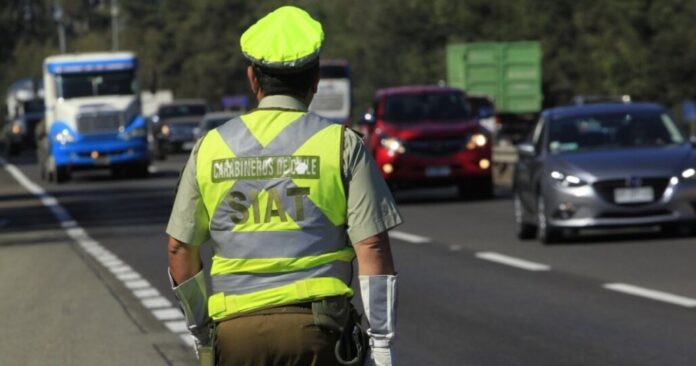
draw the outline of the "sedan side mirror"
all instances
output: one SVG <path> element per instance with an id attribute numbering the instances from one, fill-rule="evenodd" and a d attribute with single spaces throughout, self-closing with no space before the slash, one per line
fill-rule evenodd
<path id="1" fill-rule="evenodd" d="M 536 156 L 536 150 L 533 144 L 529 143 L 522 143 L 518 145 L 517 144 L 518 155 L 521 157 L 532 157 Z"/>

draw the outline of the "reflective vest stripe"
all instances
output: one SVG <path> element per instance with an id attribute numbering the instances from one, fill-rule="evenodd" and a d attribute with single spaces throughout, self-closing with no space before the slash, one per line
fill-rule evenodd
<path id="1" fill-rule="evenodd" d="M 318 277 L 332 277 L 340 279 L 347 283 L 351 280 L 353 271 L 351 262 L 335 261 L 330 263 L 307 269 L 283 273 L 275 273 L 271 275 L 263 275 L 244 273 L 239 273 L 224 275 L 212 276 L 212 284 L 214 288 L 218 288 L 235 289 L 233 294 L 244 294 L 279 286 L 287 285 L 303 279 Z"/>
<path id="2" fill-rule="evenodd" d="M 222 292 L 216 293 L 209 298 L 208 305 L 209 314 L 213 320 L 220 320 L 231 314 L 233 314 L 286 304 L 288 299 L 293 299 L 297 302 L 304 302 L 331 296 L 352 296 L 354 291 L 341 280 L 330 277 L 318 277 L 297 281 L 291 284 L 239 295 L 226 295 Z"/>
<path id="3" fill-rule="evenodd" d="M 351 246 L 338 251 L 314 256 L 308 256 L 292 258 L 258 258 L 254 259 L 224 258 L 217 255 L 212 257 L 211 274 L 213 276 L 237 273 L 278 273 L 296 271 L 310 268 L 336 261 L 352 262 L 356 254 Z"/>

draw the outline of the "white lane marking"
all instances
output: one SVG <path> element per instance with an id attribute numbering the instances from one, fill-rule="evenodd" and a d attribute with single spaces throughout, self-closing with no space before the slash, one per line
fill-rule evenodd
<path id="1" fill-rule="evenodd" d="M 148 168 L 148 172 L 152 174 L 158 173 L 158 171 L 159 171 L 157 167 L 153 165 L 150 165 Z"/>
<path id="2" fill-rule="evenodd" d="M 183 316 L 180 310 L 170 307 L 171 308 L 157 309 L 152 311 L 153 315 L 159 320 L 174 320 L 183 319 Z"/>
<path id="3" fill-rule="evenodd" d="M 151 285 L 148 281 L 143 279 L 138 279 L 140 280 L 133 280 L 125 281 L 124 284 L 126 287 L 132 290 L 135 289 L 139 289 L 144 288 L 151 287 Z"/>
<path id="4" fill-rule="evenodd" d="M 184 342 L 185 343 L 191 347 L 195 347 L 195 342 L 193 336 L 190 334 L 184 334 L 180 335 L 181 338 Z"/>
<path id="5" fill-rule="evenodd" d="M 180 321 L 168 321 L 164 323 L 167 328 L 172 332 L 177 333 L 183 333 L 188 332 L 188 328 L 186 322 L 182 320 Z"/>
<path id="6" fill-rule="evenodd" d="M 493 252 L 479 252 L 481 253 L 476 253 L 476 257 L 482 259 L 514 267 L 531 271 L 547 271 L 551 269 L 551 267 L 547 265 L 513 257 Z"/>
<path id="7" fill-rule="evenodd" d="M 160 295 L 159 291 L 153 288 L 143 288 L 145 289 L 141 289 L 133 291 L 133 294 L 140 299 L 150 297 L 155 297 L 160 296 Z"/>
<path id="8" fill-rule="evenodd" d="M 606 289 L 640 297 L 646 298 L 671 304 L 686 307 L 696 307 L 696 299 L 686 297 L 669 293 L 645 288 L 628 284 L 620 283 L 610 283 L 602 285 Z"/>
<path id="9" fill-rule="evenodd" d="M 431 241 L 431 239 L 426 237 L 421 236 L 404 232 L 394 230 L 389 232 L 389 237 L 395 239 L 404 241 L 416 244 L 420 244 L 427 243 Z"/>
<path id="10" fill-rule="evenodd" d="M 449 245 L 449 250 L 452 251 L 460 251 L 464 249 L 464 246 L 456 244 L 452 245 Z"/>
<path id="11" fill-rule="evenodd" d="M 127 265 L 116 255 L 104 247 L 97 241 L 92 238 L 88 234 L 59 202 L 56 198 L 49 194 L 40 186 L 29 179 L 15 166 L 0 158 L 0 164 L 18 183 L 35 196 L 52 212 L 67 235 L 72 239 L 90 255 L 118 278 L 126 287 L 132 291 L 133 295 L 140 299 L 144 307 L 150 309 L 154 316 L 163 322 L 166 327 L 175 333 L 189 332 L 185 322 L 181 320 L 183 316 L 180 310 L 172 307 L 171 302 L 160 295 L 159 291 L 152 287 L 150 283 L 142 278 L 140 274 Z M 187 344 L 192 344 L 191 340 L 186 340 L 182 334 L 181 339 Z"/>
<path id="12" fill-rule="evenodd" d="M 168 300 L 161 296 L 157 296 L 159 297 L 150 297 L 142 299 L 141 302 L 145 307 L 149 309 L 162 308 L 170 308 L 172 307 L 172 303 Z"/>
<path id="13" fill-rule="evenodd" d="M 130 272 L 124 272 L 116 274 L 116 276 L 119 280 L 124 281 L 140 279 L 142 278 L 140 274 L 136 272 L 132 271 L 128 271 Z"/>

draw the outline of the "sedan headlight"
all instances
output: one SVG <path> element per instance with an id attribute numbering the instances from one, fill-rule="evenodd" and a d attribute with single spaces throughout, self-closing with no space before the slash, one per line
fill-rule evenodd
<path id="1" fill-rule="evenodd" d="M 62 145 L 73 142 L 75 141 L 75 137 L 72 135 L 68 129 L 64 129 L 54 135 L 54 140 Z"/>
<path id="2" fill-rule="evenodd" d="M 558 171 L 553 171 L 549 174 L 551 178 L 563 187 L 578 187 L 588 184 L 578 177 L 573 175 L 569 175 L 562 173 Z"/>
<path id="3" fill-rule="evenodd" d="M 468 150 L 472 150 L 477 148 L 481 148 L 487 145 L 488 141 L 488 139 L 485 134 L 480 133 L 476 133 L 476 134 L 471 135 L 468 140 L 466 146 Z"/>
<path id="4" fill-rule="evenodd" d="M 381 145 L 386 148 L 391 152 L 395 152 L 403 154 L 406 151 L 404 146 L 402 142 L 398 139 L 389 137 L 390 138 L 382 138 L 380 141 Z"/>

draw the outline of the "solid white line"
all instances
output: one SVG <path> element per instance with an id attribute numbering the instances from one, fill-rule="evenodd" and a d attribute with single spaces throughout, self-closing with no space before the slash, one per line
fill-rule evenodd
<path id="1" fill-rule="evenodd" d="M 696 307 L 696 299 L 686 297 L 665 292 L 644 288 L 628 284 L 620 283 L 612 283 L 608 284 L 604 284 L 603 287 L 610 290 L 641 297 L 663 302 L 685 307 Z"/>
<path id="2" fill-rule="evenodd" d="M 431 241 L 431 239 L 426 237 L 421 236 L 404 232 L 394 230 L 389 232 L 389 237 L 395 239 L 417 244 L 427 243 Z"/>
<path id="3" fill-rule="evenodd" d="M 181 339 L 185 342 L 184 343 L 191 347 L 195 347 L 195 342 L 193 336 L 190 334 L 184 334 L 180 335 Z"/>
<path id="4" fill-rule="evenodd" d="M 461 245 L 455 244 L 454 245 L 450 245 L 449 248 L 450 251 L 460 251 L 464 249 L 465 248 Z"/>
<path id="5" fill-rule="evenodd" d="M 531 271 L 547 271 L 551 269 L 551 267 L 547 265 L 529 261 L 493 252 L 481 252 L 476 254 L 476 257 L 482 259 L 514 267 Z"/>
<path id="6" fill-rule="evenodd" d="M 140 300 L 146 308 L 151 309 L 152 314 L 159 320 L 177 320 L 164 322 L 166 327 L 175 333 L 188 332 L 186 322 L 177 319 L 183 319 L 181 312 L 177 309 L 173 308 L 171 303 L 158 292 L 148 281 L 143 279 L 141 275 L 123 262 L 120 258 L 105 248 L 88 234 L 59 202 L 56 198 L 49 194 L 39 185 L 33 182 L 22 173 L 20 169 L 0 158 L 0 165 L 21 185 L 28 191 L 33 194 L 52 212 L 67 235 L 71 238 L 90 255 L 123 282 L 126 287 Z M 190 340 L 182 338 L 186 344 L 190 344 Z"/>

